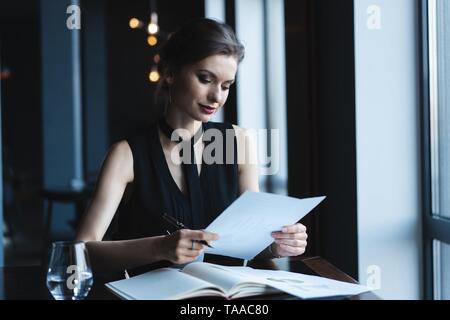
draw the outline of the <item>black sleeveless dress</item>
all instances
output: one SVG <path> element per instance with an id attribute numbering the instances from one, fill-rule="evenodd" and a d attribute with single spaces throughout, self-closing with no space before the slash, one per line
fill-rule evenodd
<path id="1" fill-rule="evenodd" d="M 163 212 L 171 215 L 191 229 L 200 229 L 205 228 L 226 208 L 238 197 L 238 179 L 237 146 L 233 128 L 231 124 L 209 122 L 203 124 L 203 131 L 213 128 L 222 133 L 223 141 L 222 159 L 222 163 L 202 164 L 200 176 L 196 173 L 195 177 L 184 174 L 189 195 L 183 194 L 173 179 L 168 167 L 159 138 L 157 123 L 148 128 L 132 138 L 127 139 L 133 155 L 134 181 L 131 186 L 131 195 L 127 201 L 121 205 L 117 219 L 116 232 L 113 238 L 121 240 L 163 235 L 168 231 L 173 232 L 162 217 Z M 232 143 L 233 147 L 227 150 L 225 142 L 228 136 L 228 143 Z M 211 142 L 205 141 L 205 150 L 210 143 L 214 142 L 213 138 Z M 227 155 L 227 151 L 233 153 Z"/>

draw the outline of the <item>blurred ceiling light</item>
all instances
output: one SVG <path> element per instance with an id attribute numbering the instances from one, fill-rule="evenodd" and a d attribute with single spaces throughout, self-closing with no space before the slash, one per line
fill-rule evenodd
<path id="1" fill-rule="evenodd" d="M 152 12 L 151 15 L 150 19 L 150 23 L 148 25 L 148 33 L 152 35 L 157 34 L 159 30 L 158 23 L 158 16 L 156 12 Z"/>
<path id="2" fill-rule="evenodd" d="M 130 29 L 140 29 L 147 33 L 147 44 L 157 50 L 157 46 L 161 39 L 167 36 L 164 31 L 160 31 L 158 23 L 158 16 L 156 8 L 156 0 L 150 0 L 150 19 L 148 22 L 142 21 L 134 17 L 130 19 L 129 23 Z M 155 54 L 152 59 L 153 59 L 153 64 L 150 71 L 148 75 L 149 80 L 153 83 L 157 83 L 160 79 L 160 75 L 158 71 L 158 63 L 160 62 L 160 58 L 159 54 Z"/>
<path id="3" fill-rule="evenodd" d="M 158 41 L 156 37 L 154 35 L 150 35 L 149 37 L 148 35 L 147 41 L 150 46 L 154 46 L 156 45 Z"/>
<path id="4" fill-rule="evenodd" d="M 148 26 L 148 33 L 152 35 L 156 34 L 158 31 L 159 30 L 158 25 L 154 24 L 155 23 L 150 23 Z"/>
<path id="5" fill-rule="evenodd" d="M 156 67 L 153 67 L 149 75 L 149 80 L 152 82 L 158 82 L 160 78 L 159 72 L 158 71 Z"/>
<path id="6" fill-rule="evenodd" d="M 129 24 L 130 28 L 135 29 L 141 27 L 142 25 L 141 21 L 136 18 L 131 18 L 129 22 Z"/>

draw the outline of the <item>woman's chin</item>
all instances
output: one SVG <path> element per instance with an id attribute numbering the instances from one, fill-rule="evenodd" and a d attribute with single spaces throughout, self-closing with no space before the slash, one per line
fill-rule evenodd
<path id="1" fill-rule="evenodd" d="M 197 120 L 200 121 L 205 122 L 209 122 L 214 115 L 214 113 L 212 114 L 204 114 L 202 113 L 198 118 Z"/>

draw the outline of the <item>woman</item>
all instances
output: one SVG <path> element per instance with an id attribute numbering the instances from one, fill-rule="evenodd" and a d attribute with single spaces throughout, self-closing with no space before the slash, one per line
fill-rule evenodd
<path id="1" fill-rule="evenodd" d="M 86 241 L 95 270 L 121 270 L 164 261 L 181 264 L 193 261 L 202 253 L 205 245 L 193 240 L 204 240 L 208 243 L 218 239 L 219 235 L 200 230 L 211 222 L 244 191 L 259 191 L 257 166 L 236 160 L 249 152 L 255 153 L 252 142 L 244 144 L 245 131 L 233 125 L 209 122 L 214 113 L 225 104 L 231 86 L 235 80 L 237 69 L 244 56 L 244 49 L 229 26 L 209 19 L 200 19 L 190 23 L 171 35 L 160 53 L 162 73 L 157 95 L 159 103 L 166 111 L 159 122 L 135 137 L 117 143 L 111 147 L 103 164 L 94 195 L 77 233 L 77 240 Z M 283 257 L 300 255 L 305 251 L 307 234 L 304 225 L 294 224 L 273 233 L 274 243 L 257 256 L 261 258 Z M 236 134 L 225 142 L 236 151 L 232 163 L 202 163 L 202 157 L 209 144 L 202 133 L 212 128 L 226 136 L 226 130 L 231 130 Z M 115 241 L 102 241 L 126 190 L 131 190 L 131 196 L 127 202 L 128 210 L 118 216 L 118 232 Z M 179 141 L 172 141 L 173 128 L 183 129 L 182 140 L 188 143 L 196 160 L 191 164 L 180 161 L 183 156 L 176 148 Z M 166 225 L 162 216 L 165 212 L 188 227 L 168 234 Z"/>

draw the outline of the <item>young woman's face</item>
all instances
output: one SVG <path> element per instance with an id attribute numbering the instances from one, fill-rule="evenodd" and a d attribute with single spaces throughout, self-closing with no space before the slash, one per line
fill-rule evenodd
<path id="1" fill-rule="evenodd" d="M 172 87 L 171 91 L 172 107 L 184 113 L 189 117 L 198 121 L 207 122 L 217 111 L 221 107 L 225 104 L 228 96 L 230 87 L 234 82 L 238 64 L 235 56 L 217 55 L 212 55 L 194 64 L 186 66 L 176 75 L 168 80 Z"/>

